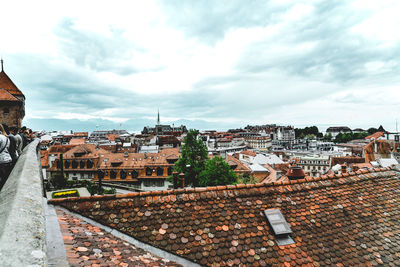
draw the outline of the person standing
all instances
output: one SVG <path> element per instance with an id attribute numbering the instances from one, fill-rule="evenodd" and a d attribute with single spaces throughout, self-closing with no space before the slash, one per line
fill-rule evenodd
<path id="1" fill-rule="evenodd" d="M 3 186 L 8 178 L 9 175 L 12 169 L 12 158 L 9 152 L 10 142 L 6 132 L 5 131 L 2 125 L 0 123 L 0 191 Z"/>
<path id="2" fill-rule="evenodd" d="M 10 133 L 15 136 L 16 142 L 16 149 L 19 157 L 22 153 L 22 149 L 23 143 L 22 138 L 18 132 L 18 128 L 16 127 L 10 127 Z"/>

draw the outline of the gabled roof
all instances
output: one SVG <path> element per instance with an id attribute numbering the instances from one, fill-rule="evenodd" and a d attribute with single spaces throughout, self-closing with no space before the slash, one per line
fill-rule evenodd
<path id="1" fill-rule="evenodd" d="M 0 74 L 0 88 L 6 89 L 8 92 L 15 96 L 22 96 L 24 97 L 23 93 L 22 93 L 8 76 L 4 71 L 1 71 Z"/>
<path id="2" fill-rule="evenodd" d="M 400 258 L 397 251 L 400 246 L 399 231 L 400 173 L 398 169 L 380 168 L 369 171 L 363 170 L 338 175 L 334 175 L 268 184 L 236 185 L 133 193 L 113 196 L 99 196 L 52 200 L 48 202 L 63 206 L 106 225 L 124 232 L 141 241 L 203 265 L 212 266 L 230 266 L 234 265 L 261 266 L 275 265 L 288 266 L 310 265 L 319 266 L 353 266 L 398 265 Z M 291 236 L 295 243 L 291 245 L 278 246 L 275 237 L 262 212 L 267 209 L 279 209 L 289 224 L 293 232 Z"/>
<path id="3" fill-rule="evenodd" d="M 5 89 L 4 89 L 0 87 L 0 101 L 5 101 L 20 102 L 20 100 L 15 97 Z"/>
<path id="4" fill-rule="evenodd" d="M 378 131 L 380 132 L 375 132 L 375 133 L 370 135 L 364 138 L 367 140 L 374 139 L 379 139 L 377 138 L 382 137 L 386 134 L 383 132 L 382 132 Z"/>

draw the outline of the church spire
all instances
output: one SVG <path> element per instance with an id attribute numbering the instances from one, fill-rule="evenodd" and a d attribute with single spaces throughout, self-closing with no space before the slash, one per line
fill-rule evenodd
<path id="1" fill-rule="evenodd" d="M 159 108 L 158 110 L 157 121 L 157 125 L 160 125 L 160 119 Z"/>

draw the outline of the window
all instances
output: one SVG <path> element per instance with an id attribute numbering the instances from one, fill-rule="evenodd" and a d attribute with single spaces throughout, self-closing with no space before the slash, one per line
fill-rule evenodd
<path id="1" fill-rule="evenodd" d="M 3 113 L 4 115 L 8 115 L 9 113 L 9 108 L 5 107 L 7 108 L 4 108 Z"/>
<path id="2" fill-rule="evenodd" d="M 117 171 L 115 170 L 111 170 L 110 173 L 110 178 L 115 179 L 117 174 Z"/>
<path id="3" fill-rule="evenodd" d="M 172 167 L 168 167 L 167 175 L 168 173 L 168 175 L 172 175 L 173 168 Z"/>
<path id="4" fill-rule="evenodd" d="M 120 173 L 120 179 L 125 179 L 127 174 L 125 170 L 121 170 Z"/>
<path id="5" fill-rule="evenodd" d="M 133 170 L 131 174 L 133 179 L 138 177 L 138 171 L 134 170 Z"/>
<path id="6" fill-rule="evenodd" d="M 147 167 L 146 168 L 146 176 L 151 176 L 152 175 L 153 171 L 151 168 Z"/>
<path id="7" fill-rule="evenodd" d="M 157 176 L 162 176 L 164 172 L 164 169 L 162 167 L 158 167 L 157 170 Z"/>
<path id="8" fill-rule="evenodd" d="M 80 160 L 80 165 L 79 163 L 80 167 L 81 168 L 85 168 L 85 160 Z"/>

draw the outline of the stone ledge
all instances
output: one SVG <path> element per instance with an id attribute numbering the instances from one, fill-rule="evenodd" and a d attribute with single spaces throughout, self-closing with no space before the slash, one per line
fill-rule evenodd
<path id="1" fill-rule="evenodd" d="M 6 183 L 0 193 L 0 258 L 2 259 L 1 266 L 46 266 L 46 247 L 45 224 L 45 217 L 42 200 L 43 196 L 43 189 L 40 171 L 40 163 L 37 151 L 39 140 L 37 139 L 26 147 L 17 162 Z"/>

